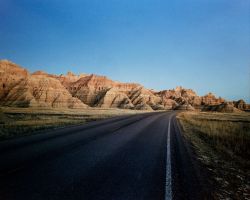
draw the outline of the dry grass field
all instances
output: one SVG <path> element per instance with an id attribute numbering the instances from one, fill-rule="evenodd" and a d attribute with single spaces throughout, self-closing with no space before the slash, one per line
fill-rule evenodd
<path id="1" fill-rule="evenodd" d="M 192 144 L 197 155 L 203 164 L 207 167 L 211 174 L 212 180 L 215 185 L 216 191 L 216 198 L 221 199 L 250 199 L 250 113 L 245 112 L 239 113 L 226 113 L 192 112 L 181 112 L 177 117 L 183 129 L 184 135 Z"/>
<path id="2" fill-rule="evenodd" d="M 49 129 L 62 127 L 70 125 L 83 124 L 91 121 L 98 120 L 115 116 L 130 114 L 142 113 L 146 111 L 142 111 L 119 109 L 100 109 L 96 108 L 92 109 L 53 109 L 37 108 L 33 109 L 29 108 L 22 108 L 0 107 L 0 140 L 7 139 L 14 137 L 19 136 L 38 133 L 39 130 Z"/>

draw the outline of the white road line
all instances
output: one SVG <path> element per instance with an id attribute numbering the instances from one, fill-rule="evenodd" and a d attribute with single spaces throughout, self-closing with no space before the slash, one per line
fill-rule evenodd
<path id="1" fill-rule="evenodd" d="M 170 130 L 171 120 L 171 116 L 169 119 L 168 129 L 167 140 L 167 152 L 166 169 L 166 179 L 165 196 L 165 200 L 172 200 L 172 177 L 171 172 L 172 174 L 171 169 L 171 156 L 170 139 Z"/>

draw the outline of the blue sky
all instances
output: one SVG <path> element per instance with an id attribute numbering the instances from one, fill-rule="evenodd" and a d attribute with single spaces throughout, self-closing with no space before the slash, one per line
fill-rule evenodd
<path id="1" fill-rule="evenodd" d="M 170 89 L 180 85 L 187 88 L 193 88 L 200 96 L 210 92 L 228 99 L 237 99 L 242 98 L 250 102 L 250 1 L 246 0 L 137 0 L 0 0 L 0 59 L 8 59 L 27 68 L 31 71 L 42 70 L 52 73 L 59 74 L 69 71 L 76 73 L 93 73 L 107 76 L 112 79 L 127 82 L 138 82 L 149 88 L 153 88 L 157 90 Z"/>

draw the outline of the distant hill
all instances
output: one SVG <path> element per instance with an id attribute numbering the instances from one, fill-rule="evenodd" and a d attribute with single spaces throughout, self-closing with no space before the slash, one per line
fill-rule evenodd
<path id="1" fill-rule="evenodd" d="M 198 109 L 211 110 L 216 111 L 216 108 L 221 108 L 217 111 L 230 111 L 249 110 L 250 106 L 246 104 L 243 100 L 232 102 L 228 102 L 224 99 L 215 97 L 211 92 L 204 96 L 199 96 L 191 89 L 187 89 L 180 87 L 170 90 L 165 90 L 157 92 L 146 88 L 138 83 L 123 83 L 111 80 L 105 76 L 81 74 L 82 75 L 76 75 L 70 72 L 65 75 L 55 75 L 40 71 L 30 74 L 27 70 L 12 62 L 7 60 L 0 60 L 0 106 L 28 107 L 46 107 L 54 108 L 58 107 L 65 108 L 85 108 L 89 107 L 112 108 L 148 110 L 188 109 L 189 110 Z M 224 103 L 228 103 L 235 109 L 221 109 L 222 105 L 227 105 Z"/>

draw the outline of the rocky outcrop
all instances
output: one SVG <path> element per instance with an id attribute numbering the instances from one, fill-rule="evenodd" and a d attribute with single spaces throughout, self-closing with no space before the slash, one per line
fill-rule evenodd
<path id="1" fill-rule="evenodd" d="M 229 113 L 238 112 L 242 112 L 242 111 L 234 107 L 233 103 L 227 102 L 225 102 L 220 104 L 214 105 L 209 105 L 203 106 L 202 111 L 207 111 L 220 112 Z"/>
<path id="2" fill-rule="evenodd" d="M 152 107 L 147 104 L 143 103 L 140 103 L 136 105 L 135 108 L 137 110 L 146 110 L 153 111 Z"/>
<path id="3" fill-rule="evenodd" d="M 138 84 L 132 83 L 122 83 L 111 80 L 104 76 L 98 76 L 92 74 L 92 75 L 81 78 L 75 82 L 72 83 L 67 86 L 66 87 L 74 97 L 76 97 L 86 104 L 90 106 L 95 106 L 100 107 L 111 108 L 118 107 L 116 108 L 144 109 L 144 108 L 148 109 L 152 106 L 156 106 L 160 102 L 160 98 L 155 96 L 153 93 Z"/>
<path id="4" fill-rule="evenodd" d="M 170 90 L 166 90 L 156 93 L 156 95 L 161 97 L 162 98 L 162 102 L 165 107 L 169 109 L 174 109 L 179 106 L 182 105 L 191 105 L 198 108 L 201 104 L 201 99 L 194 91 L 190 89 L 186 89 L 181 87 L 177 87 L 174 89 Z"/>
<path id="5" fill-rule="evenodd" d="M 65 75 L 62 74 L 59 76 L 54 77 L 57 78 L 62 84 L 63 85 L 67 88 L 70 87 L 71 84 L 77 81 L 81 78 L 88 76 L 89 75 L 85 74 L 76 75 L 71 72 L 69 72 Z"/>
<path id="6" fill-rule="evenodd" d="M 101 99 L 99 100 L 97 105 L 98 107 L 107 108 L 119 108 L 130 109 L 134 108 L 134 106 L 131 101 L 125 93 L 121 92 L 116 88 L 110 88 L 112 89 L 108 89 L 105 94 L 103 94 Z"/>
<path id="7" fill-rule="evenodd" d="M 208 94 L 202 97 L 201 99 L 202 103 L 200 104 L 205 105 L 219 105 L 225 102 L 225 100 L 220 97 L 218 98 L 214 97 L 216 96 L 211 93 L 208 93 Z"/>
<path id="8" fill-rule="evenodd" d="M 29 75 L 28 71 L 13 63 L 9 61 L 5 60 L 0 60 L 0 102 L 2 102 L 7 95 L 8 95 L 10 91 L 22 81 L 26 79 Z"/>
<path id="9" fill-rule="evenodd" d="M 162 103 L 165 109 L 169 110 L 174 109 L 179 105 L 175 100 L 171 99 L 165 99 L 161 101 L 163 102 Z"/>
<path id="10" fill-rule="evenodd" d="M 21 82 L 9 92 L 3 102 L 3 105 L 11 106 L 26 107 L 42 107 L 65 108 L 86 108 L 87 106 L 82 103 L 79 99 L 73 98 L 67 90 L 63 87 L 59 81 L 53 78 L 49 77 L 45 77 L 42 75 L 31 75 L 26 79 Z"/>
<path id="11" fill-rule="evenodd" d="M 134 104 L 136 109 L 144 109 L 144 108 L 148 110 L 151 108 L 151 109 L 155 109 L 157 110 L 161 108 L 161 98 L 157 96 L 156 96 L 149 90 L 148 90 L 141 86 L 138 86 L 134 88 L 128 93 L 129 98 L 130 98 L 132 103 Z"/>
<path id="12" fill-rule="evenodd" d="M 54 75 L 41 71 L 37 71 L 31 74 L 26 70 L 10 61 L 2 60 L 0 63 L 0 105 L 26 107 L 33 107 L 37 106 L 42 107 L 61 108 L 85 108 L 89 106 L 93 107 L 110 108 L 136 109 L 141 110 L 167 110 L 171 109 L 188 110 L 198 109 L 219 111 L 221 112 L 233 110 L 233 111 L 250 109 L 250 106 L 246 104 L 243 100 L 236 101 L 232 103 L 227 103 L 223 98 L 218 98 L 211 93 L 201 97 L 196 94 L 193 90 L 180 87 L 170 90 L 165 90 L 158 92 L 144 88 L 142 85 L 134 83 L 123 83 L 111 80 L 104 76 L 100 76 L 92 74 L 90 75 L 86 74 L 76 75 L 69 71 L 66 75 Z"/>
<path id="13" fill-rule="evenodd" d="M 42 107 L 65 108 L 86 108 L 87 106 L 82 103 L 79 99 L 73 98 L 69 92 L 63 87 L 59 80 L 56 79 L 43 72 L 37 72 L 30 75 L 28 71 L 12 63 L 4 61 L 4 63 L 0 62 L 0 69 L 4 75 L 4 83 L 4 90 L 0 90 L 3 94 L 1 100 L 1 105 L 7 106 L 28 107 Z"/>
<path id="14" fill-rule="evenodd" d="M 246 107 L 245 111 L 250 111 L 250 104 L 246 104 Z"/>
<path id="15" fill-rule="evenodd" d="M 237 101 L 233 101 L 234 107 L 236 107 L 238 109 L 242 110 L 246 110 L 248 106 L 244 100 L 241 99 Z"/>
<path id="16" fill-rule="evenodd" d="M 76 81 L 69 84 L 66 88 L 72 95 L 73 96 L 79 99 L 86 104 L 90 106 L 96 106 L 100 103 L 99 102 L 110 89 L 114 87 L 114 82 L 108 79 L 104 76 L 101 76 L 91 75 L 89 76 L 83 77 Z"/>
<path id="17" fill-rule="evenodd" d="M 175 110 L 191 110 L 189 111 L 194 110 L 195 110 L 195 108 L 189 104 L 181 104 L 183 105 L 179 105 L 175 107 Z"/>

